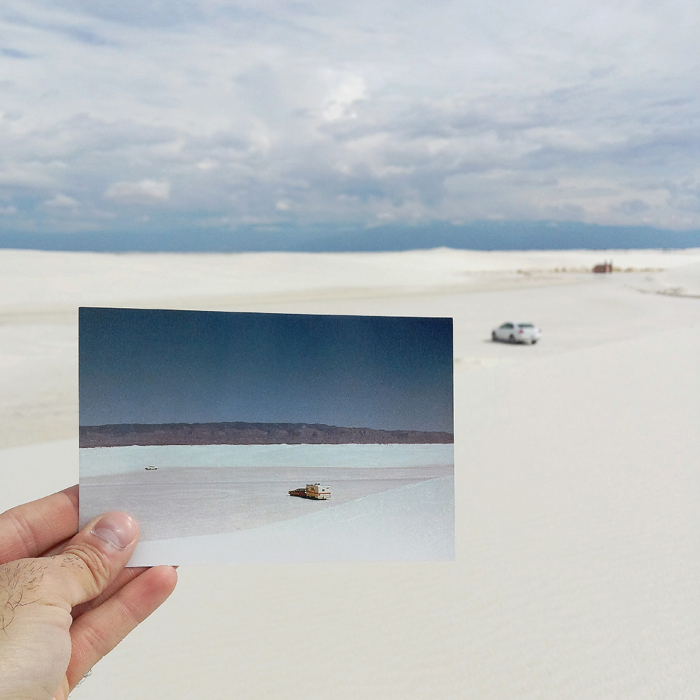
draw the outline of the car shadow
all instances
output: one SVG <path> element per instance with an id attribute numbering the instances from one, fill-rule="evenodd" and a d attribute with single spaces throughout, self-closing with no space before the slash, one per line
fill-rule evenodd
<path id="1" fill-rule="evenodd" d="M 485 344 L 500 344 L 508 346 L 530 346 L 534 344 L 530 343 L 526 343 L 518 342 L 512 343 L 508 341 L 504 340 L 497 339 L 495 340 L 491 338 L 485 338 L 481 340 Z"/>

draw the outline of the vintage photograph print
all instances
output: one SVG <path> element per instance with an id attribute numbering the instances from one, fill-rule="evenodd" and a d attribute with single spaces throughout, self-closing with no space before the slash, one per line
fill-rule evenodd
<path id="1" fill-rule="evenodd" d="M 80 443 L 80 526 L 107 510 L 123 510 L 137 518 L 142 536 L 130 565 L 251 562 L 454 560 L 453 351 L 452 318 L 309 315 L 100 308 L 79 309 Z"/>

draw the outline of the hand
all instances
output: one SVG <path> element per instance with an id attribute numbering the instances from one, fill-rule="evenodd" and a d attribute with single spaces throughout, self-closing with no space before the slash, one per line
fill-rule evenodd
<path id="1" fill-rule="evenodd" d="M 124 568 L 134 550 L 138 537 L 138 526 L 132 517 L 114 511 L 92 521 L 78 535 L 78 491 L 76 487 L 10 510 L 0 516 L 0 700 L 64 700 L 86 672 L 170 596 L 178 578 L 173 567 Z"/>

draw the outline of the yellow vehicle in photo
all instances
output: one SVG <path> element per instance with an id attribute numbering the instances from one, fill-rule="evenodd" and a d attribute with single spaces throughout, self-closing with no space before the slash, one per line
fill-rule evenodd
<path id="1" fill-rule="evenodd" d="M 320 500 L 325 500 L 331 498 L 331 491 L 330 487 L 319 483 L 315 483 L 311 484 L 307 484 L 305 488 L 300 488 L 289 491 L 289 495 Z"/>

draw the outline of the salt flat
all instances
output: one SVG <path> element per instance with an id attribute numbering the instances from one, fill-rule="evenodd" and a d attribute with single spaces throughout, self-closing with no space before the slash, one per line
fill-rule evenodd
<path id="1" fill-rule="evenodd" d="M 169 445 L 80 448 L 80 521 L 82 526 L 107 510 L 123 510 L 138 519 L 141 536 L 131 565 L 182 564 L 208 562 L 203 552 L 217 552 L 209 561 L 225 562 L 251 561 L 247 552 L 244 560 L 236 541 L 212 536 L 260 527 L 292 519 L 302 519 L 368 496 L 433 479 L 453 478 L 454 470 L 453 444 L 297 444 L 215 445 Z M 389 536 L 376 531 L 363 549 L 356 541 L 350 547 L 339 531 L 335 546 L 327 547 L 328 531 L 320 532 L 304 526 L 286 548 L 291 552 L 316 551 L 315 559 L 327 561 L 376 559 L 377 543 L 382 543 L 381 551 L 386 551 Z M 422 522 L 432 526 L 433 538 L 437 537 L 436 521 L 442 523 L 443 533 L 439 550 L 454 553 L 454 494 L 452 490 L 440 501 L 433 498 L 422 501 Z M 421 502 L 415 502 L 414 532 L 402 514 L 393 525 L 386 513 L 381 517 L 385 530 L 400 529 L 407 540 L 425 540 L 420 524 Z M 331 499 L 319 500 L 291 497 L 288 492 L 311 483 L 323 483 L 331 488 Z M 145 547 L 143 543 L 184 538 L 197 537 L 197 546 L 178 553 L 170 544 L 160 549 L 155 543 Z M 280 547 L 257 550 L 255 561 L 278 561 Z M 401 560 L 400 552 L 411 551 L 410 559 L 419 559 L 425 548 L 407 550 L 404 542 L 391 558 Z M 440 558 L 431 550 L 429 560 Z M 281 561 L 295 560 L 289 553 Z M 149 465 L 159 465 L 153 470 L 144 469 Z"/>
<path id="2" fill-rule="evenodd" d="M 370 562 L 417 561 L 451 561 L 454 557 L 454 492 L 452 475 L 384 487 L 337 504 L 330 504 L 305 516 L 273 521 L 266 525 L 208 536 L 188 536 L 162 541 L 146 541 L 134 555 L 134 565 L 144 565 L 155 557 L 182 558 L 191 563 L 228 563 L 233 552 L 237 561 L 248 563 L 276 561 L 284 563 L 357 561 Z M 377 481 L 364 481 L 369 487 Z M 426 511 L 432 516 L 426 519 Z"/>
<path id="3" fill-rule="evenodd" d="M 699 251 L 573 251 L 486 253 L 440 250 L 397 254 L 120 255 L 0 251 L 0 360 L 3 368 L 0 407 L 3 481 L 0 508 L 77 481 L 76 305 L 83 304 L 135 305 L 287 312 L 454 316 L 455 322 L 455 458 L 456 562 L 283 564 L 182 567 L 175 596 L 95 670 L 74 694 L 76 698 L 229 698 L 534 698 L 694 698 L 700 695 L 700 617 L 697 533 L 700 529 L 700 409 L 697 361 L 700 338 Z M 490 343 L 490 329 L 508 319 L 532 321 L 543 328 L 543 339 L 536 347 Z M 337 518 L 330 530 L 351 519 L 362 498 L 316 515 Z M 606 258 L 627 272 L 595 277 L 583 269 Z M 410 499 L 394 501 L 402 488 L 367 497 L 389 499 L 410 518 Z M 302 671 L 310 666 L 324 668 L 324 685 Z M 436 487 L 435 479 L 405 489 Z"/>
<path id="4" fill-rule="evenodd" d="M 138 520 L 142 534 L 140 542 L 221 533 L 253 528 L 279 521 L 302 517 L 371 495 L 432 479 L 453 475 L 453 466 L 449 465 L 399 468 L 268 467 L 264 468 L 222 467 L 159 468 L 157 472 L 145 472 L 81 479 L 81 522 L 85 524 L 102 513 L 111 510 L 125 510 Z M 316 482 L 332 486 L 331 499 L 320 501 L 291 497 L 288 491 Z M 180 557 L 169 550 L 168 555 L 156 556 L 148 561 L 148 565 L 192 563 L 185 552 Z M 437 504 L 438 508 L 453 510 L 454 495 L 450 495 L 449 503 Z M 238 561 L 234 551 L 228 560 L 222 551 L 216 560 L 233 562 Z M 439 516 L 425 507 L 423 515 L 427 522 Z M 259 561 L 274 561 L 273 555 L 259 552 Z M 453 522 L 445 533 L 446 538 L 453 540 Z M 146 562 L 145 557 L 138 550 L 136 560 Z M 306 545 L 312 545 L 314 540 L 306 537 Z"/>

